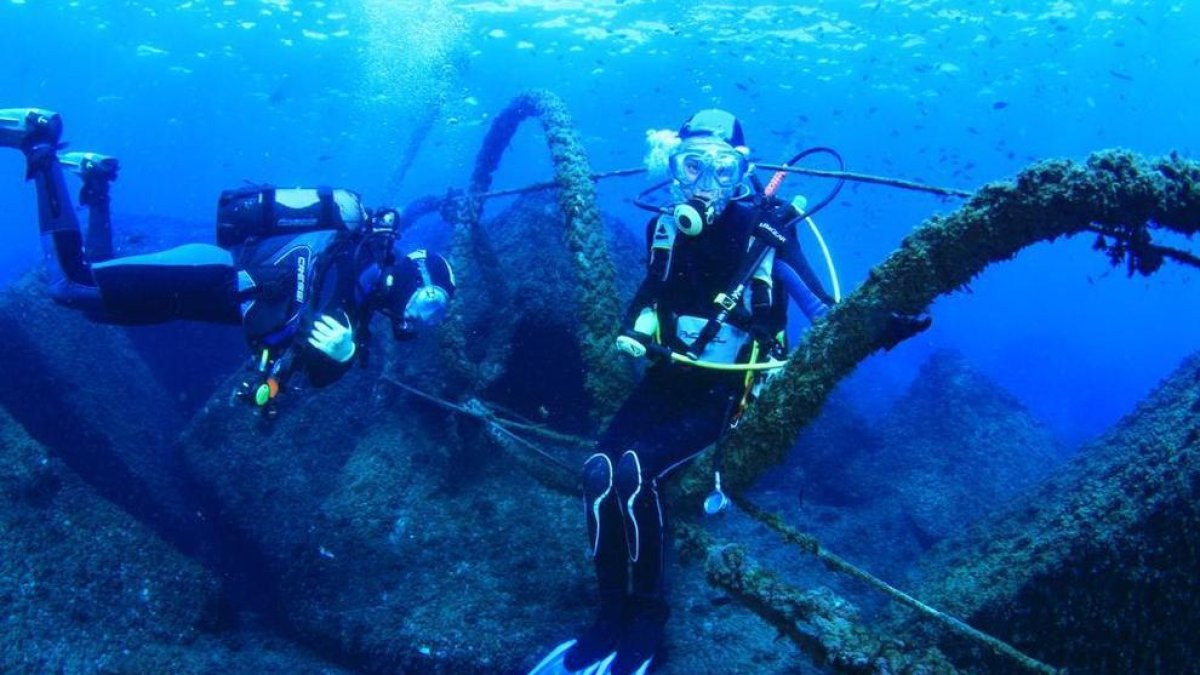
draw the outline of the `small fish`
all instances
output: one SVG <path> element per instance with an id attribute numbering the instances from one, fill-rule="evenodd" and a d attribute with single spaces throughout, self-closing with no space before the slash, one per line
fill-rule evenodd
<path id="1" fill-rule="evenodd" d="M 1134 79 L 1131 75 L 1115 70 L 1110 69 L 1109 72 L 1110 75 L 1115 78 L 1126 81 L 1133 81 Z"/>
<path id="2" fill-rule="evenodd" d="M 1008 103 L 1004 101 L 997 101 L 993 103 L 993 109 L 998 110 L 1004 109 L 1008 107 Z"/>

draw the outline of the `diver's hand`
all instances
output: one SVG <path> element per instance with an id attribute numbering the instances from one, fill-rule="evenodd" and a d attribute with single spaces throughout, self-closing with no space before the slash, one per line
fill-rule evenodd
<path id="1" fill-rule="evenodd" d="M 618 351 L 636 359 L 639 359 L 645 356 L 647 351 L 645 346 L 642 341 L 629 334 L 617 336 L 615 345 Z"/>
<path id="2" fill-rule="evenodd" d="M 312 331 L 308 339 L 308 343 L 338 363 L 344 363 L 348 361 L 355 355 L 356 347 L 351 328 L 343 325 L 333 318 L 327 315 L 322 315 L 314 324 Z"/>
<path id="3" fill-rule="evenodd" d="M 880 336 L 881 341 L 885 350 L 889 351 L 901 342 L 929 328 L 933 319 L 927 314 L 903 314 L 895 312 L 888 312 L 884 319 L 884 324 Z"/>

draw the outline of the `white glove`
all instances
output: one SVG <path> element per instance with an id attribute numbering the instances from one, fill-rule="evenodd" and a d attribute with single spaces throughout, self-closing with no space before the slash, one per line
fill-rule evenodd
<path id="1" fill-rule="evenodd" d="M 642 309 L 634 323 L 633 330 L 634 332 L 650 336 L 654 336 L 658 331 L 659 325 L 656 311 L 648 307 Z"/>
<path id="2" fill-rule="evenodd" d="M 354 356 L 356 348 L 351 327 L 341 325 L 338 321 L 327 315 L 322 315 L 314 324 L 307 342 L 338 363 L 344 363 L 348 361 Z"/>
<path id="3" fill-rule="evenodd" d="M 639 341 L 627 335 L 621 335 L 616 338 L 616 348 L 620 351 L 634 358 L 642 358 L 646 353 L 646 347 Z"/>

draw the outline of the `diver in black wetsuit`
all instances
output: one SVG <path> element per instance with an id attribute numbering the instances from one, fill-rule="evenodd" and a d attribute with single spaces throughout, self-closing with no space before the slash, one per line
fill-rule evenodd
<path id="1" fill-rule="evenodd" d="M 439 321 L 455 288 L 453 273 L 445 259 L 419 249 L 405 255 L 396 248 L 395 210 L 384 209 L 371 213 L 363 208 L 357 194 L 342 189 L 277 189 L 264 186 L 225 191 L 218 202 L 217 245 L 191 244 L 151 254 L 112 258 L 109 187 L 119 171 L 116 159 L 90 153 L 59 153 L 62 122 L 58 114 L 38 109 L 0 109 L 0 147 L 20 148 L 27 158 L 27 178 L 36 184 L 41 237 L 51 279 L 50 292 L 57 302 L 81 310 L 94 321 L 124 325 L 149 324 L 181 319 L 243 326 L 252 355 L 252 375 L 243 386 L 244 399 L 258 405 L 267 416 L 275 414 L 275 397 L 295 372 L 303 372 L 314 386 L 328 385 L 346 372 L 355 357 L 366 358 L 369 322 L 375 311 L 389 316 L 396 339 L 413 338 L 419 327 Z M 86 242 L 65 184 L 62 166 L 72 167 L 84 180 L 79 201 L 90 209 Z"/>
<path id="2" fill-rule="evenodd" d="M 648 270 L 628 310 L 616 348 L 637 359 L 648 355 L 654 359 L 599 441 L 596 453 L 586 461 L 582 477 L 588 537 L 599 585 L 599 612 L 595 622 L 576 639 L 563 643 L 533 669 L 532 673 L 646 673 L 657 651 L 668 615 L 664 577 L 667 520 L 659 482 L 720 438 L 749 401 L 759 380 L 751 370 L 737 365 L 772 361 L 786 355 L 785 336 L 789 296 L 814 321 L 834 303 L 810 268 L 796 241 L 795 224 L 802 216 L 792 204 L 764 194 L 748 176 L 749 161 L 740 124 L 728 111 L 704 110 L 691 117 L 671 140 L 668 165 L 677 206 L 650 221 L 647 228 Z M 705 504 L 706 511 L 719 511 L 727 503 L 719 488 Z M 914 331 L 928 323 L 900 319 L 899 329 Z"/>

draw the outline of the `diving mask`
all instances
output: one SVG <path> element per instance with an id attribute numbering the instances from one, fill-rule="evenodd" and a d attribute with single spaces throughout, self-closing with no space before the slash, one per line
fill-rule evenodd
<path id="1" fill-rule="evenodd" d="M 421 327 L 437 326 L 444 318 L 449 297 L 448 292 L 439 286 L 431 286 L 418 287 L 409 298 L 402 313 L 391 311 L 382 312 L 391 318 L 394 338 L 398 340 L 408 340 L 416 337 Z"/>
<path id="2" fill-rule="evenodd" d="M 426 325 L 434 325 L 440 322 L 444 316 L 449 299 L 448 293 L 440 287 L 435 285 L 429 285 L 421 287 L 414 292 L 407 303 L 404 312 L 405 319 L 418 321 Z"/>
<path id="3" fill-rule="evenodd" d="M 695 142 L 685 141 L 672 153 L 669 162 L 672 177 L 681 185 L 687 187 L 696 185 L 707 177 L 723 188 L 729 188 L 740 182 L 745 175 L 748 163 L 745 155 L 726 143 L 707 139 L 699 139 Z"/>

